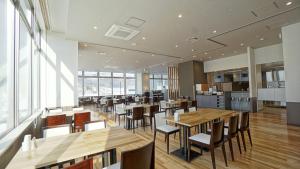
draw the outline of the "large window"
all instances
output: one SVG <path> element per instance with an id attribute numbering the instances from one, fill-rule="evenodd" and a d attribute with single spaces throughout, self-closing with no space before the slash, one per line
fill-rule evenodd
<path id="1" fill-rule="evenodd" d="M 168 89 L 168 78 L 167 74 L 150 74 L 150 90 L 161 90 Z"/>
<path id="2" fill-rule="evenodd" d="M 14 56 L 14 7 L 10 0 L 1 0 L 0 3 L 0 104 L 1 102 L 0 111 L 0 138 L 6 133 L 14 127 L 14 117 L 13 102 L 14 104 L 13 95 L 13 88 L 14 84 L 13 77 L 13 68 L 14 64 L 13 60 Z"/>
<path id="3" fill-rule="evenodd" d="M 135 94 L 136 92 L 136 77 L 135 73 L 110 72 L 106 72 L 86 71 L 78 71 L 78 87 L 79 97 L 86 96 L 86 97 L 91 96 L 107 96 L 116 95 Z"/>

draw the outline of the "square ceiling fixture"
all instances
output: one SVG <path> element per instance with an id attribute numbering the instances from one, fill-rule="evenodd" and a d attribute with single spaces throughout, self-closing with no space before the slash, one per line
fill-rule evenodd
<path id="1" fill-rule="evenodd" d="M 132 39 L 133 37 L 137 35 L 140 31 L 125 27 L 113 24 L 110 28 L 106 33 L 105 36 L 117 39 L 128 40 Z"/>
<path id="2" fill-rule="evenodd" d="M 130 17 L 132 18 L 129 18 L 125 24 L 129 26 L 135 27 L 136 28 L 140 28 L 145 22 L 146 21 L 135 17 Z"/>

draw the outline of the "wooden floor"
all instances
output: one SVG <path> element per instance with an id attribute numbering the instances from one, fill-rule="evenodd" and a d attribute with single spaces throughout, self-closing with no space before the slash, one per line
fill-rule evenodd
<path id="1" fill-rule="evenodd" d="M 240 156 L 236 142 L 233 143 L 234 149 L 235 161 L 232 161 L 231 158 L 228 143 L 226 143 L 226 149 L 228 161 L 228 167 L 226 167 L 223 158 L 221 148 L 219 148 L 215 151 L 217 167 L 218 169 L 227 168 L 254 168 L 252 169 L 260 168 L 264 169 L 273 168 L 279 168 L 300 169 L 300 127 L 286 125 L 287 118 L 285 109 L 273 108 L 265 108 L 264 110 L 257 113 L 250 114 L 250 125 L 253 142 L 253 147 L 251 148 L 248 138 L 246 136 L 247 148 L 247 152 L 243 151 Z M 164 135 L 158 133 L 156 143 L 156 169 L 191 169 L 212 168 L 210 153 L 206 152 L 202 155 L 189 162 L 184 161 L 173 155 L 168 155 L 166 152 L 166 144 L 164 141 Z M 140 135 L 148 139 L 153 139 L 153 134 L 148 126 L 145 133 L 141 127 L 136 130 L 136 134 Z M 170 152 L 171 152 L 179 148 L 179 140 L 178 135 L 175 140 L 171 135 L 170 140 Z M 108 124 L 115 125 L 114 120 L 109 120 Z"/>

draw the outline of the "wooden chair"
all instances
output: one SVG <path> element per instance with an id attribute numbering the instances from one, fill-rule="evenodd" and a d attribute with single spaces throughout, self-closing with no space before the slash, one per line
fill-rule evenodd
<path id="1" fill-rule="evenodd" d="M 84 131 L 90 131 L 100 129 L 106 128 L 106 121 L 104 120 L 100 120 L 96 121 L 90 121 L 85 123 L 84 126 Z"/>
<path id="2" fill-rule="evenodd" d="M 150 102 L 150 101 L 149 97 L 144 97 L 143 102 L 145 104 L 149 104 Z"/>
<path id="3" fill-rule="evenodd" d="M 178 132 L 179 132 L 180 146 L 181 148 L 181 134 L 180 129 L 174 126 L 173 126 L 166 124 L 166 120 L 165 119 L 166 115 L 165 112 L 156 112 L 154 116 L 154 141 L 156 138 L 156 133 L 159 132 L 164 134 L 165 136 L 165 140 L 167 143 L 167 152 L 169 155 L 169 135 L 174 134 L 174 135 Z"/>
<path id="4" fill-rule="evenodd" d="M 105 168 L 103 169 L 155 169 L 155 145 L 153 141 L 148 144 L 144 146 L 133 150 L 125 151 L 121 153 L 121 161 L 118 163 L 112 165 Z"/>
<path id="5" fill-rule="evenodd" d="M 145 127 L 144 112 L 144 107 L 133 107 L 132 114 L 132 115 L 127 116 L 127 120 L 130 120 L 131 122 L 132 127 L 133 131 L 134 134 L 135 132 L 135 123 L 137 120 L 137 128 L 138 126 L 138 120 L 141 120 L 142 122 L 143 128 L 144 126 L 144 130 L 145 132 Z"/>
<path id="6" fill-rule="evenodd" d="M 93 160 L 94 159 L 90 158 L 85 160 L 79 162 L 79 163 L 66 167 L 65 169 L 93 169 Z"/>
<path id="7" fill-rule="evenodd" d="M 114 103 L 112 99 L 108 99 L 110 100 L 107 100 L 105 107 L 106 109 L 106 111 L 107 113 L 110 107 L 110 111 L 113 111 L 114 109 Z"/>
<path id="8" fill-rule="evenodd" d="M 116 108 L 114 112 L 115 116 L 114 114 L 115 119 L 115 123 L 118 117 L 118 123 L 120 127 L 120 117 L 123 116 L 124 118 L 124 125 L 125 123 L 125 118 L 127 113 L 126 112 L 124 106 L 125 108 L 125 104 L 121 103 L 123 104 L 118 104 L 117 103 Z"/>
<path id="9" fill-rule="evenodd" d="M 145 113 L 144 116 L 144 118 L 149 118 L 151 130 L 152 131 L 153 122 L 152 119 L 154 118 L 154 114 L 158 112 L 159 112 L 159 105 L 151 105 L 150 108 L 150 112 L 149 113 Z"/>
<path id="10" fill-rule="evenodd" d="M 247 131 L 249 139 L 251 146 L 252 148 L 252 141 L 250 132 L 249 123 L 249 112 L 242 112 L 241 115 L 241 123 L 239 128 L 239 132 L 241 133 L 242 140 L 245 152 L 246 150 L 246 145 L 245 143 L 244 132 Z"/>
<path id="11" fill-rule="evenodd" d="M 234 156 L 232 144 L 232 140 L 235 136 L 237 139 L 238 146 L 239 148 L 240 154 L 242 153 L 241 150 L 240 141 L 238 133 L 239 119 L 239 115 L 234 115 L 236 116 L 231 116 L 229 120 L 229 126 L 228 128 L 224 128 L 225 142 L 227 142 L 228 140 L 230 149 L 232 159 L 234 162 Z"/>
<path id="12" fill-rule="evenodd" d="M 157 97 L 152 97 L 152 103 L 153 105 L 159 103 L 159 98 Z"/>
<path id="13" fill-rule="evenodd" d="M 222 146 L 222 149 L 225 162 L 227 168 L 227 161 L 225 148 L 224 143 L 224 121 L 222 120 L 214 123 L 213 122 L 211 135 L 202 133 L 189 137 L 188 142 L 188 161 L 190 161 L 190 155 L 191 147 L 193 144 L 201 147 L 201 154 L 203 153 L 202 149 L 205 148 L 210 149 L 208 150 L 212 153 L 211 154 L 213 169 L 216 169 L 216 165 L 215 158 L 214 149 L 220 146 Z"/>
<path id="14" fill-rule="evenodd" d="M 47 138 L 57 136 L 66 135 L 71 133 L 71 125 L 69 124 L 65 124 L 63 125 L 59 125 L 55 126 L 45 127 L 43 130 L 43 138 Z"/>
<path id="15" fill-rule="evenodd" d="M 74 116 L 74 129 L 75 133 L 77 131 L 83 131 L 84 129 L 84 124 L 87 122 L 91 121 L 90 112 L 85 112 L 81 113 L 75 113 Z"/>
<path id="16" fill-rule="evenodd" d="M 195 100 L 194 99 L 191 103 L 191 107 L 195 107 L 197 110 L 197 101 Z"/>
<path id="17" fill-rule="evenodd" d="M 184 102 L 180 102 L 180 107 L 178 108 L 183 109 L 184 109 L 185 112 L 188 111 L 188 102 L 186 101 L 182 101 Z"/>
<path id="18" fill-rule="evenodd" d="M 66 124 L 67 122 L 66 115 L 64 114 L 60 115 L 47 116 L 46 121 L 46 127 L 61 125 Z"/>

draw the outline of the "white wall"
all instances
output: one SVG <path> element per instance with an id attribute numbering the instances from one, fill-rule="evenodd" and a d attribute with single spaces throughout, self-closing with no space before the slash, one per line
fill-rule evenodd
<path id="1" fill-rule="evenodd" d="M 65 106 L 70 106 L 77 105 L 78 101 L 77 92 L 77 81 L 78 59 L 78 41 L 66 40 L 62 34 L 54 33 L 47 32 L 46 49 L 46 54 L 42 56 L 41 61 L 41 71 L 42 75 L 41 84 L 41 89 L 45 91 L 41 93 L 41 97 L 43 104 L 42 105 L 46 107 Z"/>
<path id="2" fill-rule="evenodd" d="M 248 66 L 248 62 L 247 55 L 246 53 L 242 54 L 229 57 L 213 60 L 204 62 L 204 71 L 207 72 L 211 72 L 225 70 L 241 68 L 246 67 Z M 254 49 L 255 58 L 255 62 L 256 64 L 260 64 L 276 62 L 283 61 L 283 59 L 282 44 L 277 44 L 273 45 L 260 48 Z"/>
<path id="3" fill-rule="evenodd" d="M 300 74 L 299 76 L 300 68 L 300 23 L 290 25 L 282 28 L 283 51 L 284 57 L 285 76 L 286 96 L 287 102 L 300 102 L 300 93 L 299 89 L 300 85 Z"/>

